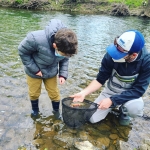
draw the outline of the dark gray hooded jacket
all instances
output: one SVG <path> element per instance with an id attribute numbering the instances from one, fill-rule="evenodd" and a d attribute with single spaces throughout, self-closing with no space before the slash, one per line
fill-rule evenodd
<path id="1" fill-rule="evenodd" d="M 43 75 L 42 78 L 50 78 L 56 76 L 58 73 L 58 67 L 59 69 L 59 76 L 61 76 L 65 78 L 66 79 L 68 75 L 68 64 L 69 59 L 67 58 L 63 58 L 55 56 L 55 51 L 53 47 L 52 46 L 54 38 L 53 38 L 56 32 L 62 28 L 66 28 L 66 27 L 60 20 L 56 19 L 52 19 L 46 27 L 45 30 L 40 30 L 31 32 L 27 34 L 27 35 L 19 45 L 18 48 L 19 54 L 24 65 L 26 74 L 34 78 L 40 78 L 42 77 L 35 75 L 40 71 L 41 71 Z"/>

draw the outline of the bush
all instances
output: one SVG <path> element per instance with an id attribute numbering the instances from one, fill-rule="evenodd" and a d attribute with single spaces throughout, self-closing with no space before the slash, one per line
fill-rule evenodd
<path id="1" fill-rule="evenodd" d="M 143 2 L 143 0 L 107 0 L 110 2 L 123 3 L 129 6 L 130 7 L 137 7 L 142 6 Z"/>

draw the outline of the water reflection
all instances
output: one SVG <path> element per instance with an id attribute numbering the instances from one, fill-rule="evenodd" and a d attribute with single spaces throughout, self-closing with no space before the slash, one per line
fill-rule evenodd
<path id="1" fill-rule="evenodd" d="M 135 17 L 115 17 L 103 15 L 80 15 L 57 12 L 46 12 L 6 9 L 1 8 L 0 11 L 0 61 L 0 78 L 1 88 L 0 92 L 1 96 L 0 111 L 0 116 L 1 120 L 0 125 L 1 129 L 0 132 L 3 138 L 0 140 L 4 143 L 0 145 L 0 149 L 6 149 L 9 147 L 16 149 L 20 146 L 28 148 L 46 150 L 45 148 L 55 150 L 63 150 L 67 145 L 69 140 L 70 149 L 75 149 L 74 144 L 81 141 L 86 140 L 90 141 L 95 147 L 101 147 L 112 150 L 117 148 L 116 147 L 117 140 L 122 139 L 123 141 L 127 141 L 131 127 L 123 127 L 119 125 L 115 116 L 111 114 L 103 121 L 93 125 L 88 123 L 79 130 L 72 130 L 66 127 L 64 123 L 53 118 L 51 110 L 51 103 L 44 89 L 40 98 L 40 108 L 42 115 L 38 120 L 32 120 L 30 116 L 30 111 L 31 107 L 29 101 L 27 93 L 27 87 L 22 63 L 18 55 L 17 48 L 19 44 L 28 32 L 35 30 L 43 29 L 48 23 L 50 19 L 55 18 L 61 19 L 67 26 L 76 32 L 79 40 L 79 51 L 77 55 L 70 59 L 69 72 L 69 76 L 65 85 L 60 86 L 61 96 L 63 98 L 74 93 L 79 91 L 90 83 L 96 77 L 100 64 L 102 58 L 105 53 L 105 47 L 113 42 L 114 37 L 129 29 L 138 29 L 144 34 L 147 46 L 150 50 L 150 19 L 143 19 Z M 98 91 L 88 96 L 87 99 L 93 101 L 98 95 L 100 91 Z M 137 148 L 140 137 L 134 143 L 130 142 L 133 148 Z M 12 140 L 8 145 L 8 139 Z M 61 141 L 66 139 L 68 141 Z M 5 144 L 7 141 L 7 148 Z M 145 130 L 148 128 L 146 125 Z"/>

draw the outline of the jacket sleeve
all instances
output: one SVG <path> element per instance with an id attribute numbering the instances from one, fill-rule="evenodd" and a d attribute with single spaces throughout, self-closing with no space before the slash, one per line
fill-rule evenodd
<path id="1" fill-rule="evenodd" d="M 33 36 L 32 33 L 29 33 L 25 39 L 24 37 L 24 40 L 19 44 L 18 49 L 19 54 L 21 58 L 22 62 L 27 69 L 31 72 L 35 74 L 39 71 L 39 69 L 35 62 L 34 61 L 33 56 L 32 58 L 33 53 L 37 50 L 36 48 L 36 44 Z"/>
<path id="2" fill-rule="evenodd" d="M 114 63 L 112 59 L 108 53 L 107 52 L 102 60 L 101 65 L 101 66 L 99 70 L 99 73 L 97 75 L 97 79 L 96 80 L 103 85 L 105 84 L 106 80 L 108 80 L 108 79 L 111 75 L 113 69 Z"/>
<path id="3" fill-rule="evenodd" d="M 59 62 L 59 76 L 61 76 L 65 78 L 66 80 L 68 76 L 68 71 L 69 59 L 67 58 L 64 59 Z"/>
<path id="4" fill-rule="evenodd" d="M 133 86 L 130 90 L 124 91 L 119 95 L 114 95 L 109 98 L 112 100 L 114 106 L 122 104 L 130 100 L 132 100 L 142 97 L 143 93 L 144 94 L 148 87 L 150 82 L 150 55 L 148 55 L 144 60 L 140 70 L 138 78 L 137 77 L 136 81 Z"/>

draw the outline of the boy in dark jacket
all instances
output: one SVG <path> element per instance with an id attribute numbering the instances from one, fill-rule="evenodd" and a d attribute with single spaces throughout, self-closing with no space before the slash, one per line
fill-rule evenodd
<path id="1" fill-rule="evenodd" d="M 60 94 L 57 85 L 57 74 L 59 74 L 59 83 L 62 84 L 64 83 L 68 76 L 68 62 L 70 57 L 77 53 L 77 46 L 78 44 L 76 34 L 71 30 L 66 28 L 66 27 L 60 20 L 56 19 L 52 19 L 46 27 L 45 30 L 41 30 L 30 32 L 23 40 L 20 44 L 18 48 L 21 59 L 24 66 L 25 71 L 27 78 L 28 90 L 33 112 L 32 111 L 31 116 L 35 117 L 38 116 L 39 110 L 38 102 L 41 91 L 42 82 L 43 82 L 50 98 L 52 102 L 53 112 L 53 113 L 58 115 L 59 113 Z"/>
<path id="2" fill-rule="evenodd" d="M 129 117 L 133 118 L 138 116 L 142 116 L 143 114 L 144 103 L 142 97 L 148 87 L 150 80 L 150 55 L 147 51 L 145 47 L 144 48 L 145 43 L 143 35 L 137 30 L 130 30 L 125 32 L 119 37 L 114 39 L 114 43 L 106 48 L 107 53 L 105 55 L 102 61 L 96 80 L 91 81 L 90 85 L 80 92 L 70 97 L 74 97 L 74 101 L 84 101 L 85 96 L 99 89 L 107 80 L 107 83 L 104 89 L 99 96 L 94 102 L 99 104 L 99 108 L 93 115 L 90 119 L 90 122 L 95 123 L 105 118 L 108 113 L 113 109 L 109 107 L 115 107 L 119 106 L 120 115 L 119 117 L 119 121 L 121 125 L 128 125 L 130 120 Z"/>

